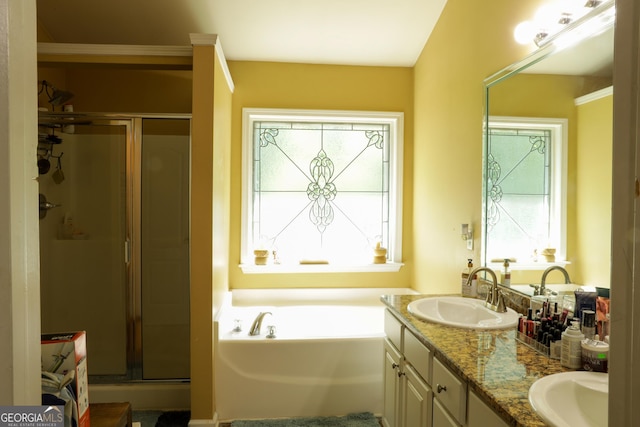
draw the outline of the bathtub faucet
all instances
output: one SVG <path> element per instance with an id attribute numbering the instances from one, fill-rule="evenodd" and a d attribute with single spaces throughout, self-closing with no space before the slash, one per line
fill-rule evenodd
<path id="1" fill-rule="evenodd" d="M 253 322 L 249 332 L 249 335 L 253 336 L 260 335 L 260 333 L 261 325 L 265 315 L 270 314 L 268 315 L 273 314 L 270 312 L 260 312 Z"/>
<path id="2" fill-rule="evenodd" d="M 567 271 L 562 267 L 558 265 L 554 265 L 546 269 L 543 273 L 539 290 L 540 295 L 546 295 L 546 280 L 547 276 L 551 271 L 558 270 L 564 275 L 565 284 L 570 284 L 571 280 Z"/>

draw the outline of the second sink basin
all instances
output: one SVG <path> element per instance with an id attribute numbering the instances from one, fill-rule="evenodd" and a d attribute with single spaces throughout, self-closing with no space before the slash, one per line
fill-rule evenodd
<path id="1" fill-rule="evenodd" d="M 515 328 L 518 322 L 519 315 L 512 309 L 507 309 L 507 313 L 501 313 L 495 312 L 485 307 L 483 300 L 462 297 L 450 296 L 444 296 L 440 297 L 428 297 L 411 302 L 407 307 L 409 312 L 415 316 L 425 320 L 460 328 L 473 329 L 500 329 Z"/>
<path id="2" fill-rule="evenodd" d="M 602 373 L 579 371 L 567 372 L 545 376 L 533 383 L 529 391 L 529 400 L 533 408 L 551 427 L 571 427 L 575 426 L 604 427 L 608 425 L 608 374 Z"/>

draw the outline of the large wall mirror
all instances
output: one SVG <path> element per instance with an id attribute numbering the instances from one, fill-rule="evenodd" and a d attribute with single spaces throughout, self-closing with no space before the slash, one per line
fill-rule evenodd
<path id="1" fill-rule="evenodd" d="M 484 145 L 482 258 L 483 264 L 500 271 L 503 258 L 512 258 L 512 272 L 526 272 L 519 277 L 540 277 L 540 271 L 554 264 L 561 264 L 570 272 L 573 283 L 604 287 L 610 287 L 610 266 L 613 100 L 612 78 L 613 72 L 613 24 L 615 13 L 613 2 L 605 2 L 579 20 L 567 26 L 525 59 L 507 67 L 485 80 L 486 102 L 485 110 Z M 606 24 L 593 34 L 585 30 L 595 19 Z M 568 34 L 577 39 L 570 46 L 562 47 Z"/>

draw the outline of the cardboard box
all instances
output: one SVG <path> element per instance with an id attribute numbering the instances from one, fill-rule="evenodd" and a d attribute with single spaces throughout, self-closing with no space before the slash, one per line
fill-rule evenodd
<path id="1" fill-rule="evenodd" d="M 71 384 L 75 393 L 78 417 L 78 427 L 90 427 L 89 411 L 88 378 L 86 351 L 86 331 L 64 333 L 46 334 L 41 335 L 41 358 L 42 370 L 45 371 L 63 375 L 70 371 L 75 371 L 75 377 Z"/>

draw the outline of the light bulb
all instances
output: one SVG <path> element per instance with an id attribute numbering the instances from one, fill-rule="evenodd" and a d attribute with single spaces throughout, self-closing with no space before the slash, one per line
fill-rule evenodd
<path id="1" fill-rule="evenodd" d="M 514 30 L 514 38 L 518 44 L 524 45 L 528 44 L 532 42 L 534 38 L 536 33 L 536 29 L 534 25 L 531 21 L 523 21 L 516 26 Z"/>

